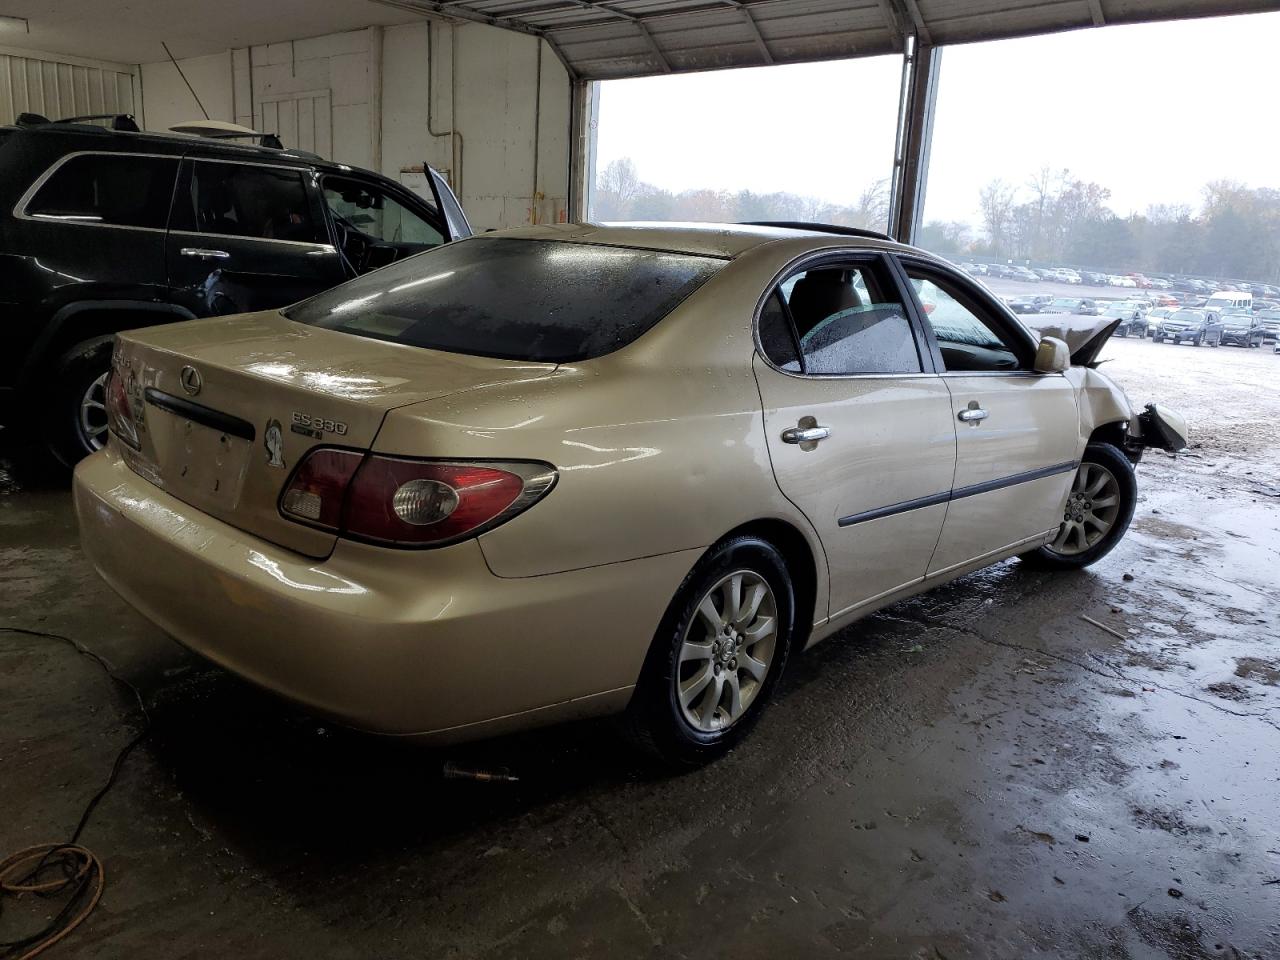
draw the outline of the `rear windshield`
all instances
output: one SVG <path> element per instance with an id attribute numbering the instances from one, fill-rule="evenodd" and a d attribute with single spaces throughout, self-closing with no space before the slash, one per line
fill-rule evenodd
<path id="1" fill-rule="evenodd" d="M 568 242 L 479 237 L 436 248 L 356 279 L 287 309 L 285 315 L 298 322 L 368 337 L 443 351 L 536 362 L 572 362 L 599 357 L 627 345 L 655 324 L 725 264 L 723 260 L 674 253 Z"/>

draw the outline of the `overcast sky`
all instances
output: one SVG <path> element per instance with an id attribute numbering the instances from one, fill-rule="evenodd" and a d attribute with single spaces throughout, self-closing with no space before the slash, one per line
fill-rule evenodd
<path id="1" fill-rule="evenodd" d="M 1198 205 L 1205 182 L 1230 177 L 1256 187 L 1280 185 L 1280 15 L 1272 14 L 1085 30 L 1033 38 L 946 48 L 943 59 L 925 218 L 977 221 L 977 189 L 995 176 L 1023 185 L 1042 165 L 1070 169 L 1074 175 L 1111 188 L 1113 209 L 1122 216 L 1159 202 Z M 643 180 L 674 191 L 696 187 L 765 192 L 784 190 L 850 204 L 868 182 L 887 175 L 891 166 L 901 59 L 883 57 L 852 61 L 758 68 L 602 83 L 597 155 L 599 168 L 621 155 L 632 157 Z"/>

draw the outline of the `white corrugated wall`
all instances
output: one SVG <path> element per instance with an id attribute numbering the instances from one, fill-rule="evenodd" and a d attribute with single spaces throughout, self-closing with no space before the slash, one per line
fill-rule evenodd
<path id="1" fill-rule="evenodd" d="M 32 112 L 54 119 L 104 113 L 135 113 L 132 73 L 121 69 L 11 54 L 0 54 L 0 124 L 10 124 L 21 112 Z"/>

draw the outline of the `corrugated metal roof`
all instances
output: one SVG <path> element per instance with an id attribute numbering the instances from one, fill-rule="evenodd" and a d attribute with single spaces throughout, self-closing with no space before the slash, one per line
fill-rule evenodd
<path id="1" fill-rule="evenodd" d="M 915 33 L 923 42 L 936 44 L 980 41 L 1104 25 L 1277 10 L 1280 4 L 1258 0 L 380 0 L 401 8 L 477 21 L 544 37 L 574 75 L 582 79 L 603 79 L 781 63 L 793 63 L 874 55 L 901 51 L 905 33 Z"/>

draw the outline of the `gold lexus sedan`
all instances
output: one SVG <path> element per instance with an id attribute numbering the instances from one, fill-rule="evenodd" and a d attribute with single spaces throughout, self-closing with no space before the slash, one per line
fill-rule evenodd
<path id="1" fill-rule="evenodd" d="M 1181 447 L 1186 426 L 1154 404 L 1139 412 L 1092 363 L 1115 318 L 1044 318 L 1058 335 L 1039 338 L 983 287 L 940 259 L 865 232 L 814 227 L 670 225 L 548 225 L 477 236 L 407 259 L 283 310 L 140 329 L 118 337 L 109 389 L 110 444 L 77 467 L 74 495 L 86 553 L 113 589 L 183 644 L 251 681 L 355 727 L 391 734 L 464 739 L 581 716 L 623 712 L 638 741 L 673 763 L 704 762 L 737 743 L 762 712 L 792 654 L 883 606 L 1009 556 L 1066 569 L 1103 557 L 1125 532 L 1135 506 L 1135 463 L 1144 446 Z"/>

